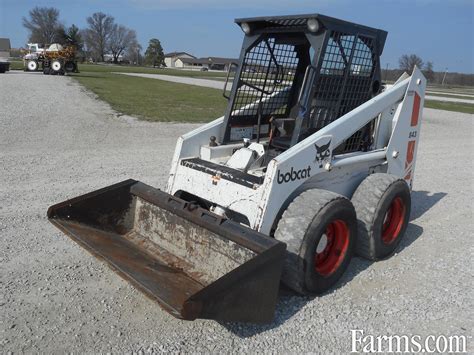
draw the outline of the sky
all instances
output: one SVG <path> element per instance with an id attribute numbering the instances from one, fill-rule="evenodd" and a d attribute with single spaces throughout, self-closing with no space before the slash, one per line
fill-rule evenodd
<path id="1" fill-rule="evenodd" d="M 241 30 L 234 22 L 234 18 L 261 16 L 318 13 L 389 31 L 388 38 L 382 58 L 382 67 L 397 68 L 399 57 L 404 54 L 417 54 L 425 61 L 432 61 L 436 71 L 474 73 L 474 0 L 232 0 L 80 0 L 0 0 L 0 37 L 10 38 L 13 47 L 21 47 L 27 43 L 28 32 L 22 27 L 22 17 L 28 15 L 28 11 L 36 6 L 54 7 L 60 10 L 61 21 L 67 26 L 74 24 L 81 28 L 86 27 L 86 18 L 95 12 L 101 11 L 114 17 L 117 22 L 137 31 L 139 41 L 145 49 L 150 38 L 159 38 L 166 52 L 185 51 L 199 57 L 211 56 L 230 57 L 238 57 L 243 36 Z"/>

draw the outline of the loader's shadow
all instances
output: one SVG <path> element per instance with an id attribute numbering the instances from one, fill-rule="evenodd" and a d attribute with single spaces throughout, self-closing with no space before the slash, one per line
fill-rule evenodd
<path id="1" fill-rule="evenodd" d="M 411 220 L 417 219 L 423 215 L 434 206 L 442 199 L 448 194 L 444 192 L 438 192 L 432 193 L 425 191 L 412 191 L 412 203 Z"/>
<path id="2" fill-rule="evenodd" d="M 300 296 L 283 285 L 280 287 L 279 298 L 276 309 L 274 321 L 271 323 L 262 325 L 242 323 L 232 323 L 220 322 L 221 325 L 233 333 L 242 338 L 247 338 L 271 329 L 277 328 L 283 324 L 297 313 L 308 303 L 318 298 L 318 296 Z M 411 220 L 417 219 L 429 210 L 448 194 L 442 192 L 436 193 L 431 193 L 424 191 L 414 191 L 412 194 L 412 207 Z M 358 257 L 354 257 L 351 262 L 345 274 L 334 288 L 324 295 L 330 294 L 339 288 L 343 287 L 359 274 L 372 265 L 373 261 L 366 260 Z M 407 228 L 405 236 L 398 247 L 395 253 L 400 253 L 418 239 L 423 233 L 423 228 L 416 224 L 410 222 Z"/>

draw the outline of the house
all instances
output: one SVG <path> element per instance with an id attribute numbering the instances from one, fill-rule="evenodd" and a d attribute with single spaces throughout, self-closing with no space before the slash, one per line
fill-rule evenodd
<path id="1" fill-rule="evenodd" d="M 10 52 L 11 48 L 10 40 L 7 38 L 0 38 L 0 57 L 7 58 L 11 57 L 10 56 Z"/>
<path id="2" fill-rule="evenodd" d="M 178 58 L 175 63 L 175 67 L 179 68 L 188 69 L 199 69 L 204 68 L 209 69 L 210 64 L 207 58 Z"/>
<path id="3" fill-rule="evenodd" d="M 109 63 L 115 62 L 114 61 L 114 56 L 113 54 L 107 53 L 108 54 L 104 54 L 104 62 Z M 124 58 L 123 55 L 119 55 L 117 58 L 117 62 L 120 63 L 124 62 Z"/>
<path id="4" fill-rule="evenodd" d="M 228 71 L 232 63 L 237 63 L 240 61 L 237 59 L 230 58 L 212 57 L 208 57 L 208 62 L 209 60 L 210 65 L 209 69 L 214 70 Z"/>
<path id="5" fill-rule="evenodd" d="M 164 55 L 165 59 L 164 59 L 166 67 L 171 68 L 182 68 L 183 66 L 182 62 L 176 63 L 178 60 L 187 59 L 197 59 L 194 56 L 185 52 L 172 52 Z"/>
<path id="6" fill-rule="evenodd" d="M 205 57 L 201 58 L 191 57 L 183 57 L 175 58 L 174 64 L 174 68 L 178 68 L 192 70 L 201 70 L 203 69 L 221 71 L 228 71 L 232 63 L 238 63 L 238 59 L 227 58 L 215 57 Z"/>

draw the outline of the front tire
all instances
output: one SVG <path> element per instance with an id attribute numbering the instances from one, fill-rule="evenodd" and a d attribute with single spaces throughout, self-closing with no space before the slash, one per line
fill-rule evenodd
<path id="1" fill-rule="evenodd" d="M 409 187 L 405 181 L 393 175 L 381 173 L 369 175 L 359 186 L 352 197 L 352 201 L 356 210 L 358 221 L 358 238 L 357 242 L 356 253 L 360 256 L 370 260 L 377 260 L 384 259 L 393 254 L 403 237 L 405 233 L 409 220 L 411 205 L 411 197 Z"/>
<path id="2" fill-rule="evenodd" d="M 331 192 L 317 189 L 310 189 L 303 192 L 291 202 L 279 222 L 275 234 L 275 238 L 287 244 L 287 254 L 284 265 L 282 276 L 283 283 L 297 292 L 303 294 L 321 294 L 332 288 L 341 277 L 347 268 L 351 259 L 355 242 L 357 235 L 356 214 L 351 202 L 342 196 Z"/>
<path id="3" fill-rule="evenodd" d="M 33 60 L 31 60 L 27 62 L 27 71 L 37 71 L 39 66 L 37 61 Z"/>
<path id="4" fill-rule="evenodd" d="M 59 60 L 55 60 L 51 62 L 51 69 L 56 73 L 60 73 L 62 70 L 62 64 Z"/>

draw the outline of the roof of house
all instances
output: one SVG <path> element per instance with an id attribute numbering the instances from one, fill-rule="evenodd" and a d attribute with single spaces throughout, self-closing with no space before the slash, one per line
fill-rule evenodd
<path id="1" fill-rule="evenodd" d="M 208 58 L 179 58 L 183 63 L 188 64 L 211 64 Z"/>
<path id="2" fill-rule="evenodd" d="M 0 51 L 10 51 L 11 49 L 10 39 L 6 38 L 0 38 Z"/>
<path id="3" fill-rule="evenodd" d="M 230 58 L 210 57 L 205 57 L 203 58 L 180 58 L 181 61 L 186 64 L 195 64 L 224 65 L 229 64 L 233 62 L 237 62 L 239 60 Z"/>
<path id="4" fill-rule="evenodd" d="M 235 62 L 237 63 L 238 61 L 238 59 L 229 58 L 217 57 L 208 57 L 209 61 L 213 63 L 214 64 L 229 64 Z"/>
<path id="5" fill-rule="evenodd" d="M 165 54 L 165 58 L 174 57 L 180 57 L 178 56 L 186 55 L 192 57 L 192 58 L 196 58 L 196 57 L 186 52 L 173 52 Z"/>

